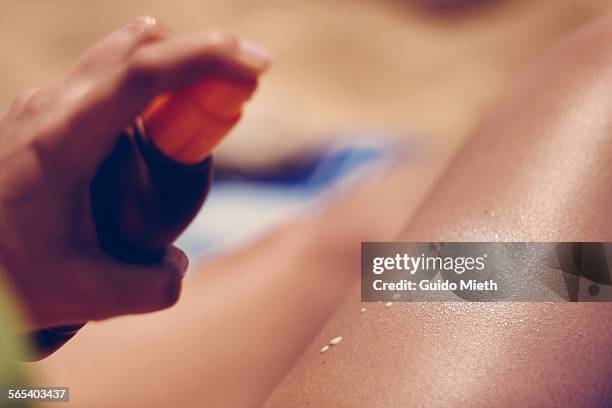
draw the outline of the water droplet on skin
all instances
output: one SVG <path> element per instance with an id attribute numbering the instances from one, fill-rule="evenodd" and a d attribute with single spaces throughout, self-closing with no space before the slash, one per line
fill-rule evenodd
<path id="1" fill-rule="evenodd" d="M 332 339 L 329 344 L 334 346 L 340 344 L 342 342 L 343 338 L 340 336 L 339 336 Z"/>

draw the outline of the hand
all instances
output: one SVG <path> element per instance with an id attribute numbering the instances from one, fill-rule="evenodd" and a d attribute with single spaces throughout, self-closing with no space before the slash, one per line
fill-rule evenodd
<path id="1" fill-rule="evenodd" d="M 179 296 L 182 276 L 188 263 L 185 253 L 173 247 L 168 249 L 166 258 L 156 266 L 129 265 L 114 260 L 98 249 L 89 203 L 89 185 L 99 166 L 112 149 L 121 131 L 157 94 L 177 90 L 212 74 L 230 77 L 255 77 L 268 67 L 269 58 L 263 50 L 222 33 L 199 33 L 182 36 L 171 35 L 153 18 L 143 16 L 103 39 L 81 57 L 71 70 L 47 86 L 28 91 L 16 99 L 0 126 L 0 264 L 28 312 L 33 329 L 107 318 L 122 314 L 150 312 L 173 305 Z"/>

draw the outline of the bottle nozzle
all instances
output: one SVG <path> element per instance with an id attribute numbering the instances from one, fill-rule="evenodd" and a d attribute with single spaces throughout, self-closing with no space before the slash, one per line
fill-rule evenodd
<path id="1" fill-rule="evenodd" d="M 240 119 L 243 105 L 251 97 L 257 86 L 257 79 L 235 81 L 214 77 L 196 84 L 176 93 L 160 95 L 149 105 L 142 115 L 143 122 L 149 136 L 154 145 L 167 156 L 176 161 L 186 164 L 194 164 L 200 162 L 210 155 L 213 149 Z"/>

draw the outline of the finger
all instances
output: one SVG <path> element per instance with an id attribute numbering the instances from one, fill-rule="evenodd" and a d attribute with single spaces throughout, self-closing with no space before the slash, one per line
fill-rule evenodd
<path id="1" fill-rule="evenodd" d="M 71 119 L 71 132 L 63 132 L 61 137 L 65 137 L 63 149 L 68 157 L 74 157 L 85 167 L 85 171 L 95 171 L 112 148 L 119 133 L 137 114 L 141 112 L 152 98 L 161 93 L 175 91 L 212 75 L 225 77 L 229 80 L 237 81 L 255 78 L 268 68 L 270 61 L 269 53 L 252 44 L 242 42 L 229 35 L 217 33 L 199 33 L 190 35 L 170 38 L 140 47 L 110 79 L 102 81 L 79 101 L 77 110 Z"/>
<path id="2" fill-rule="evenodd" d="M 98 320 L 120 315 L 145 313 L 164 309 L 173 305 L 179 299 L 182 279 L 188 263 L 186 255 L 179 248 L 172 247 L 162 261 L 157 264 L 148 266 L 134 265 L 119 262 L 103 254 L 73 259 L 69 267 L 79 275 L 77 288 L 72 296 L 72 305 L 81 305 L 79 315 L 73 318 L 84 320 Z"/>
<path id="3" fill-rule="evenodd" d="M 190 264 L 189 259 L 185 252 L 179 248 L 171 244 L 166 251 L 165 258 L 167 262 L 171 262 L 175 264 L 181 273 L 181 276 L 184 277 Z"/>
<path id="4" fill-rule="evenodd" d="M 71 73 L 71 77 L 81 78 L 85 77 L 89 79 L 93 76 L 107 74 L 115 70 L 119 64 L 123 64 L 132 53 L 141 46 L 164 38 L 169 34 L 162 23 L 153 17 L 147 16 L 142 16 L 133 20 L 119 29 L 109 34 L 103 38 L 80 57 L 74 67 Z"/>
<path id="5" fill-rule="evenodd" d="M 143 48 L 136 54 L 128 67 L 127 77 L 122 79 L 142 81 L 145 74 L 157 77 L 161 74 L 167 73 L 172 75 L 165 77 L 160 77 L 160 84 L 163 88 L 170 87 L 183 86 L 198 79 L 201 75 L 214 72 L 230 79 L 252 78 L 257 76 L 267 68 L 270 63 L 271 57 L 267 51 L 252 43 L 239 40 L 233 36 L 218 32 L 205 32 L 170 38 L 164 41 Z"/>

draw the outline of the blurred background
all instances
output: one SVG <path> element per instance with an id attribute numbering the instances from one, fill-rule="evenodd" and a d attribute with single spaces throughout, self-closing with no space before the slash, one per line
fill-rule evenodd
<path id="1" fill-rule="evenodd" d="M 607 0 L 195 0 L 127 0 L 115 1 L 55 0 L 0 0 L 0 40 L 2 75 L 0 79 L 0 111 L 5 111 L 13 97 L 21 90 L 42 84 L 66 69 L 79 54 L 100 37 L 138 15 L 149 14 L 158 17 L 177 32 L 219 28 L 267 46 L 275 55 L 275 64 L 265 79 L 243 122 L 221 149 L 221 156 L 230 161 L 253 163 L 274 159 L 354 131 L 375 129 L 380 137 L 405 138 L 432 145 L 437 149 L 452 149 L 474 128 L 509 79 L 523 66 L 563 34 L 605 10 L 612 3 Z"/>

